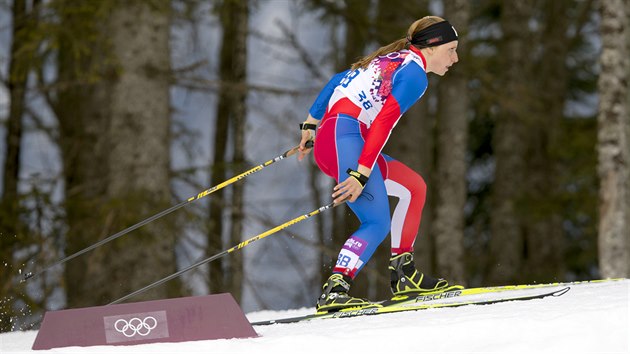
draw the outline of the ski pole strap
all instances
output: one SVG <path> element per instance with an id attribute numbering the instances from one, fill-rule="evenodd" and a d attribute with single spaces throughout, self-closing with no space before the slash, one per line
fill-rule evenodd
<path id="1" fill-rule="evenodd" d="M 362 174 L 357 171 L 348 168 L 346 172 L 352 177 L 356 179 L 361 185 L 364 188 L 368 181 L 368 177 Z"/>
<path id="2" fill-rule="evenodd" d="M 317 125 L 312 123 L 308 123 L 304 122 L 305 123 L 300 123 L 300 130 L 316 130 L 317 126 Z"/>

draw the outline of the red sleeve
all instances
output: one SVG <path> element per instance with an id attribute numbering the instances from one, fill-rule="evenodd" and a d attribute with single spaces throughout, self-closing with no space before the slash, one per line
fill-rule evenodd
<path id="1" fill-rule="evenodd" d="M 393 95 L 390 95 L 384 104 L 381 110 L 372 123 L 365 138 L 365 144 L 359 158 L 358 163 L 372 169 L 378 157 L 390 136 L 394 127 L 402 115 L 399 104 Z"/>

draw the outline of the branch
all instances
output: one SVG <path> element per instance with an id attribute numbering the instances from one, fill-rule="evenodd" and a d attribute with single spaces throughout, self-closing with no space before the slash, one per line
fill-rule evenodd
<path id="1" fill-rule="evenodd" d="M 276 20 L 275 22 L 291 45 L 297 52 L 299 56 L 308 69 L 314 77 L 321 81 L 326 80 L 326 76 L 320 71 L 317 64 L 313 62 L 311 56 L 303 46 L 301 46 L 295 34 L 297 31 L 291 31 L 281 20 Z"/>
<path id="2" fill-rule="evenodd" d="M 213 80 L 194 78 L 183 78 L 176 81 L 174 85 L 187 89 L 201 91 L 208 91 L 239 92 L 245 92 L 254 91 L 279 95 L 287 95 L 296 96 L 310 93 L 315 90 L 308 89 L 304 90 L 296 89 L 288 89 L 277 87 L 253 84 L 228 82 L 217 80 Z"/>

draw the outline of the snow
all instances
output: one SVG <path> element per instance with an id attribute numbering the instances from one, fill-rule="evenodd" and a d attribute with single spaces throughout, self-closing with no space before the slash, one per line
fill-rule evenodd
<path id="1" fill-rule="evenodd" d="M 321 320 L 304 323 L 254 326 L 260 337 L 247 339 L 226 339 L 190 342 L 120 346 L 72 347 L 51 349 L 49 353 L 105 353 L 109 354 L 126 353 L 136 354 L 181 353 L 324 353 L 328 352 L 381 353 L 392 352 L 401 353 L 630 353 L 630 279 L 611 282 L 576 284 L 563 296 L 528 301 L 500 303 L 492 305 L 437 309 L 354 318 Z M 36 331 L 0 333 L 0 354 L 39 353 L 30 349 L 37 335 Z M 250 322 L 294 316 L 309 313 L 311 308 L 285 311 L 263 311 L 246 314 Z"/>

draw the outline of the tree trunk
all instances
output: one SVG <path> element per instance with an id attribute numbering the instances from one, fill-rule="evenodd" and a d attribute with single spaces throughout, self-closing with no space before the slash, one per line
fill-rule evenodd
<path id="1" fill-rule="evenodd" d="M 244 167 L 246 111 L 245 107 L 246 91 L 245 92 L 247 53 L 246 48 L 249 12 L 247 0 L 225 0 L 216 6 L 223 29 L 220 57 L 219 72 L 221 86 L 217 108 L 215 130 L 214 160 L 212 166 L 211 185 L 216 185 L 224 181 L 228 170 L 235 175 L 241 173 Z M 231 204 L 230 215 L 231 224 L 229 240 L 230 246 L 241 242 L 244 211 L 243 200 L 244 180 L 233 185 L 232 200 L 228 204 L 222 189 L 214 193 L 210 203 L 210 225 L 207 250 L 208 257 L 221 252 L 225 247 L 223 240 L 225 207 Z M 243 269 L 243 254 L 234 254 L 228 259 L 210 263 L 210 271 L 209 288 L 211 292 L 228 291 L 239 301 L 242 293 Z M 232 135 L 233 155 L 231 169 L 226 164 L 227 158 L 227 147 L 231 131 Z"/>
<path id="2" fill-rule="evenodd" d="M 18 188 L 22 131 L 22 120 L 25 107 L 25 98 L 27 82 L 27 76 L 30 69 L 28 56 L 23 53 L 28 35 L 26 1 L 18 0 L 13 3 L 12 12 L 13 19 L 11 51 L 7 84 L 10 96 L 9 115 L 7 120 L 6 147 L 6 156 L 4 160 L 4 172 L 1 205 L 3 232 L 12 236 L 17 232 L 18 192 Z"/>
<path id="3" fill-rule="evenodd" d="M 630 136 L 629 132 L 630 104 L 628 84 L 630 68 L 629 59 L 630 53 L 628 46 L 630 33 L 627 2 L 620 0 L 600 1 L 602 48 L 600 59 L 601 71 L 598 84 L 600 98 L 598 120 L 598 173 L 600 181 L 599 202 L 599 263 L 601 276 L 605 278 L 628 277 L 630 273 L 630 205 L 629 201 L 630 159 Z"/>
<path id="4" fill-rule="evenodd" d="M 542 95 L 534 95 L 535 99 L 529 102 L 531 114 L 526 117 L 528 136 L 527 169 L 527 195 L 523 199 L 527 206 L 523 221 L 526 237 L 525 271 L 521 280 L 531 282 L 559 281 L 564 277 L 564 236 L 559 192 L 563 190 L 560 178 L 561 174 L 559 157 L 561 149 L 560 137 L 568 84 L 568 70 L 565 63 L 571 41 L 567 37 L 569 22 L 568 12 L 571 4 L 568 0 L 547 2 L 542 5 L 545 14 L 544 25 L 539 44 L 543 50 L 542 60 L 535 73 L 537 77 L 532 80 L 539 83 L 534 90 L 546 93 Z"/>
<path id="5" fill-rule="evenodd" d="M 525 124 L 527 108 L 521 98 L 529 96 L 529 88 L 522 78 L 531 73 L 529 54 L 530 45 L 527 41 L 529 34 L 527 30 L 532 11 L 532 0 L 515 2 L 511 1 L 503 1 L 500 23 L 503 35 L 500 45 L 501 68 L 504 68 L 502 76 L 497 80 L 500 87 L 497 87 L 499 112 L 496 121 L 493 139 L 493 145 L 495 157 L 495 179 L 492 187 L 493 209 L 491 220 L 491 234 L 488 273 L 488 283 L 499 284 L 511 283 L 518 275 L 523 261 L 524 237 L 519 215 L 519 204 L 524 192 L 522 188 L 526 166 L 526 129 Z"/>
<path id="6" fill-rule="evenodd" d="M 18 186 L 20 166 L 20 146 L 22 138 L 22 122 L 25 105 L 25 97 L 29 67 L 29 58 L 20 54 L 27 43 L 28 36 L 26 2 L 25 0 L 15 0 L 12 7 L 12 40 L 9 59 L 9 68 L 8 87 L 10 103 L 5 142 L 6 150 L 3 169 L 3 182 L 0 204 L 0 263 L 4 268 L 0 275 L 0 299 L 8 299 L 12 297 L 13 279 L 14 272 L 13 267 L 13 255 L 19 242 L 19 201 Z M 4 300 L 0 307 L 0 332 L 10 331 L 12 326 L 10 320 L 14 311 L 9 304 L 5 305 Z"/>
<path id="7" fill-rule="evenodd" d="M 231 1 L 226 11 L 231 17 L 229 28 L 233 36 L 232 41 L 232 64 L 231 81 L 238 87 L 245 87 L 246 83 L 248 22 L 249 15 L 248 0 Z M 246 98 L 247 92 L 243 90 L 235 90 L 230 96 L 232 132 L 234 136 L 233 141 L 232 176 L 241 173 L 245 168 L 245 152 L 247 148 L 245 138 L 247 122 Z M 231 238 L 231 245 L 236 245 L 242 241 L 243 220 L 245 215 L 244 200 L 245 180 L 240 183 L 234 184 L 232 197 Z M 237 301 L 241 300 L 244 274 L 243 252 L 239 252 L 230 257 L 227 275 L 231 277 L 230 291 Z"/>
<path id="8" fill-rule="evenodd" d="M 467 195 L 466 172 L 466 156 L 468 137 L 468 112 L 467 79 L 465 71 L 466 66 L 461 64 L 456 66 L 440 80 L 439 89 L 439 107 L 437 131 L 436 192 L 436 203 L 433 233 L 436 241 L 437 274 L 459 284 L 466 285 L 463 242 L 465 217 L 464 210 Z M 459 0 L 445 3 L 445 15 L 454 26 L 459 29 L 458 53 L 462 57 L 466 58 L 466 36 L 470 14 L 470 6 L 467 0 Z"/>
<path id="9" fill-rule="evenodd" d="M 210 185 L 215 186 L 226 180 L 226 155 L 229 129 L 229 116 L 228 109 L 227 92 L 223 90 L 221 90 L 215 121 L 214 134 L 214 150 L 211 171 Z M 209 213 L 208 236 L 206 250 L 206 255 L 211 256 L 220 252 L 226 247 L 223 241 L 223 211 L 226 204 L 224 194 L 224 189 L 214 192 L 210 200 Z M 215 293 L 224 291 L 224 282 L 223 261 L 218 261 L 209 263 L 208 289 L 210 293 Z"/>
<path id="10" fill-rule="evenodd" d="M 61 143 L 65 172 L 66 204 L 68 222 L 67 255 L 80 250 L 167 207 L 170 203 L 170 121 L 169 88 L 170 52 L 169 44 L 170 26 L 170 6 L 159 7 L 137 2 L 118 2 L 114 4 L 87 3 L 80 7 L 62 6 L 61 21 L 73 36 L 60 39 L 59 70 L 60 90 L 55 108 L 60 123 Z M 95 305 L 114 300 L 174 272 L 176 268 L 175 255 L 176 232 L 164 218 L 67 263 L 65 272 L 68 285 L 67 300 L 69 307 Z M 134 301 L 181 295 L 177 281 L 134 297 Z"/>

